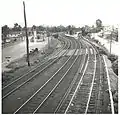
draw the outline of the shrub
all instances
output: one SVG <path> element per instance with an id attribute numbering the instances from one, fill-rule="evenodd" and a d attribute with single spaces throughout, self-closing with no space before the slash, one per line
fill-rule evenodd
<path id="1" fill-rule="evenodd" d="M 119 56 L 117 56 L 113 54 L 109 54 L 108 57 L 108 58 L 112 63 L 119 58 L 117 57 Z"/>
<path id="2" fill-rule="evenodd" d="M 94 40 L 95 43 L 99 43 L 99 41 L 95 39 Z"/>
<path id="3" fill-rule="evenodd" d="M 38 52 L 38 48 L 34 48 L 36 49 L 34 51 Z"/>
<path id="4" fill-rule="evenodd" d="M 102 48 L 97 47 L 99 51 L 100 54 L 108 55 L 107 51 Z"/>
<path id="5" fill-rule="evenodd" d="M 118 75 L 118 59 L 116 60 L 112 63 L 112 68 L 115 74 Z"/>
<path id="6" fill-rule="evenodd" d="M 58 38 L 59 35 L 58 34 L 54 34 L 53 36 L 54 38 Z"/>

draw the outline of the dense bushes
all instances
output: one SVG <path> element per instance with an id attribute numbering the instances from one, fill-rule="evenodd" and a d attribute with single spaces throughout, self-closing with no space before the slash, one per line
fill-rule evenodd
<path id="1" fill-rule="evenodd" d="M 104 50 L 100 48 L 98 49 L 100 54 L 108 55 L 108 53 Z"/>
<path id="2" fill-rule="evenodd" d="M 108 58 L 111 62 L 112 64 L 112 68 L 115 74 L 118 75 L 118 56 L 114 55 L 115 54 L 110 54 L 108 57 Z"/>
<path id="3" fill-rule="evenodd" d="M 115 74 L 118 75 L 118 56 L 113 54 L 109 54 L 104 48 L 101 48 L 97 47 L 98 50 L 100 54 L 102 54 L 107 55 L 109 60 L 110 60 L 112 64 L 112 68 Z"/>
<path id="4" fill-rule="evenodd" d="M 118 59 L 116 60 L 112 63 L 112 68 L 115 74 L 118 75 Z"/>
<path id="5" fill-rule="evenodd" d="M 53 34 L 54 39 L 55 38 L 58 38 L 59 35 L 57 34 Z"/>
<path id="6" fill-rule="evenodd" d="M 108 54 L 108 58 L 112 63 L 119 58 L 117 57 L 119 56 L 113 55 L 115 54 L 110 54 L 109 56 Z"/>

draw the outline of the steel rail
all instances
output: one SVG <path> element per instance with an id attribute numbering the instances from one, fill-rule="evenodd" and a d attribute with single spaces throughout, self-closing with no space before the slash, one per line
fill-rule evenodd
<path id="1" fill-rule="evenodd" d="M 29 70 L 24 74 L 17 79 L 16 79 L 2 88 L 2 90 L 3 90 L 10 86 L 14 83 L 21 79 L 25 76 L 32 72 L 36 69 L 40 67 L 48 61 L 49 61 L 49 56 L 50 58 L 51 54 L 47 57 L 45 58 L 47 59 L 48 57 L 48 60 L 46 60 L 41 64 L 40 64 L 36 66 L 31 70 Z M 58 52 L 57 50 L 57 54 L 54 55 L 54 56 L 59 54 L 62 50 L 63 49 L 64 49 L 67 44 L 67 42 L 65 46 L 64 44 L 63 48 L 62 46 Z"/>
<path id="2" fill-rule="evenodd" d="M 113 114 L 115 114 L 114 107 L 114 103 L 112 94 L 110 81 L 109 75 L 106 62 L 104 57 L 102 56 L 104 61 L 106 73 L 107 73 L 107 78 L 109 91 L 110 98 L 110 102 L 112 113 Z"/>
<path id="3" fill-rule="evenodd" d="M 102 89 L 102 76 L 101 75 L 102 71 L 101 73 L 102 68 L 101 70 L 102 66 L 102 61 L 100 56 L 99 54 L 100 67 L 100 78 L 99 85 L 100 83 L 99 88 L 99 90 L 97 99 L 97 103 L 96 107 L 97 105 L 96 110 L 96 114 L 99 114 L 101 111 L 99 106 L 100 102 L 100 98 Z"/>
<path id="4" fill-rule="evenodd" d="M 39 92 L 51 81 L 60 70 L 65 66 L 75 53 L 77 49 L 77 45 L 76 48 L 76 49 L 73 54 L 73 55 L 71 55 L 65 63 L 51 76 L 53 77 L 49 77 L 51 78 L 47 80 L 35 93 L 21 105 L 14 113 L 15 114 L 16 113 L 24 106 L 38 93 Z"/>
<path id="5" fill-rule="evenodd" d="M 33 113 L 33 114 L 37 112 L 38 110 L 45 102 L 53 92 L 61 82 L 65 77 L 72 67 L 77 59 L 77 57 L 72 64 L 63 76 L 55 86 L 47 96 L 42 102 L 35 110 Z"/>
<path id="6" fill-rule="evenodd" d="M 65 111 L 65 115 L 66 114 L 74 98 L 78 90 L 80 84 L 81 84 L 83 76 L 84 76 L 86 70 L 88 65 L 89 56 L 88 54 L 88 58 L 83 72 L 80 80 L 77 86 L 71 99 Z M 86 51 L 87 53 L 87 48 Z"/>
<path id="7" fill-rule="evenodd" d="M 114 103 L 112 94 L 111 89 L 110 82 L 109 75 L 106 62 L 104 56 L 102 56 L 105 66 L 105 69 L 107 74 L 107 78 L 109 91 L 110 98 L 110 102 L 112 113 L 113 115 L 115 113 L 114 108 Z M 98 50 L 96 49 L 95 48 L 96 52 L 98 52 L 98 54 L 99 54 Z M 92 43 L 86 39 L 91 45 Z M 86 112 L 87 114 L 87 109 Z M 85 39 L 85 38 L 84 37 L 84 39 Z M 94 46 L 93 45 L 93 47 L 94 47 Z"/>
<path id="8" fill-rule="evenodd" d="M 73 66 L 78 58 L 80 53 L 81 53 L 81 52 L 80 48 L 78 52 L 77 51 L 77 56 L 70 67 L 69 68 L 65 73 L 63 76 L 55 86 L 50 92 L 47 96 L 42 102 L 42 103 L 39 104 L 39 105 L 33 113 L 34 115 L 38 110 L 45 102 L 53 92 L 54 90 L 55 92 L 55 90 L 65 77 L 70 70 Z M 76 76 L 75 79 L 74 78 L 71 85 L 71 87 L 76 79 Z M 70 86 L 69 91 L 71 88 Z M 80 44 L 79 43 L 79 45 L 80 45 Z M 65 94 L 66 96 L 66 93 Z"/>
<path id="9" fill-rule="evenodd" d="M 93 73 L 93 77 L 90 89 L 90 91 L 87 104 L 85 112 L 85 114 L 87 114 L 88 106 L 89 106 L 90 98 L 92 93 L 93 85 L 95 79 L 96 67 L 96 61 L 97 63 L 96 54 L 95 56 L 95 61 L 94 68 L 95 68 Z M 95 50 L 92 45 L 91 45 L 94 51 L 95 53 Z"/>
<path id="10" fill-rule="evenodd" d="M 95 78 L 95 72 L 96 74 L 95 68 L 94 70 L 93 79 L 92 80 L 92 84 L 90 88 L 90 93 L 87 104 L 85 112 L 86 115 L 88 110 L 88 109 L 91 96 L 93 88 L 93 86 Z M 94 47 L 92 43 L 85 38 L 83 37 L 85 41 L 87 41 L 92 47 L 94 51 L 95 53 L 95 51 L 99 54 L 98 50 Z M 95 62 L 95 67 L 93 67 L 96 68 L 97 62 L 96 55 L 95 57 L 96 62 L 95 60 L 96 64 Z"/>
<path id="11" fill-rule="evenodd" d="M 75 96 L 78 90 L 78 88 L 79 88 L 82 81 L 84 75 L 86 71 L 88 65 L 88 61 L 87 60 L 86 66 L 83 72 L 82 76 L 80 80 L 74 93 L 72 97 L 66 110 L 65 109 L 65 114 L 66 114 Z M 86 114 L 86 110 L 87 112 L 89 102 L 91 95 L 92 90 L 95 77 L 96 67 L 96 54 L 95 56 L 95 61 L 94 68 L 95 68 L 93 73 L 92 82 L 90 89 L 89 97 L 88 98 L 87 104 L 85 112 Z M 92 46 L 92 48 L 93 48 L 93 47 Z M 95 53 L 95 50 L 94 51 Z M 88 58 L 88 60 L 89 60 L 89 59 Z"/>
<path id="12" fill-rule="evenodd" d="M 77 79 L 79 74 L 82 70 L 85 62 L 85 57 L 82 64 L 82 67 L 79 66 L 79 67 L 75 76 L 70 85 L 65 94 L 59 103 L 57 107 L 54 112 L 55 113 L 57 113 L 61 108 L 61 107 L 67 98 L 70 93 L 71 89 L 72 91 L 73 86 L 75 83 Z M 86 51 L 85 56 L 86 58 L 87 53 Z M 81 44 L 82 44 L 82 43 L 81 42 Z M 82 52 L 82 51 L 81 50 L 81 52 Z"/>
<path id="13" fill-rule="evenodd" d="M 15 88 L 3 96 L 2 99 L 4 99 L 18 89 L 29 81 L 35 77 L 47 68 L 57 60 L 60 59 L 61 55 L 60 57 L 58 57 L 46 66 L 41 70 L 39 71 L 31 77 L 21 84 L 19 85 Z M 62 55 L 65 55 L 67 53 L 70 46 L 68 46 L 68 48 L 65 53 L 64 51 Z M 69 43 L 69 45 L 70 45 L 70 44 Z"/>

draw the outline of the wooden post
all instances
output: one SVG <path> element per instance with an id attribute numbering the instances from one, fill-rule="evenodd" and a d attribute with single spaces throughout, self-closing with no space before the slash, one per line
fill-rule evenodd
<path id="1" fill-rule="evenodd" d="M 112 43 L 112 32 L 111 34 L 110 38 L 111 36 L 110 41 L 110 53 L 111 55 L 111 51 Z"/>
<path id="2" fill-rule="evenodd" d="M 112 45 L 112 39 L 113 35 L 112 37 L 113 27 L 111 33 L 110 38 L 111 36 L 110 41 L 110 53 L 111 55 Z"/>
<path id="3" fill-rule="evenodd" d="M 24 16 L 25 26 L 26 40 L 27 52 L 27 58 L 28 66 L 30 66 L 29 57 L 29 43 L 27 30 L 27 24 L 26 17 L 25 6 L 25 2 L 23 1 L 24 12 Z"/>

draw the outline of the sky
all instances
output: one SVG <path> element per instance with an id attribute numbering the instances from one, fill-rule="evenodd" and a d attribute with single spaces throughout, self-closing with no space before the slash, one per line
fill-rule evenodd
<path id="1" fill-rule="evenodd" d="M 66 26 L 69 25 L 74 25 L 79 27 L 85 25 L 93 25 L 97 19 L 101 19 L 103 23 L 103 24 L 110 25 L 108 24 L 113 25 L 120 24 L 120 18 L 119 14 L 120 8 L 120 0 L 24 0 L 25 1 L 26 9 L 27 20 L 27 24 L 29 27 L 33 25 L 38 25 L 36 26 L 43 25 L 55 26 L 62 25 Z M 2 15 L 0 19 L 2 24 L 1 25 L 1 26 L 6 25 L 10 26 L 8 27 L 13 27 L 15 22 L 16 23 L 20 24 L 23 28 L 24 24 L 23 5 L 23 0 L 5 0 L 1 0 L 0 7 L 1 13 Z"/>

